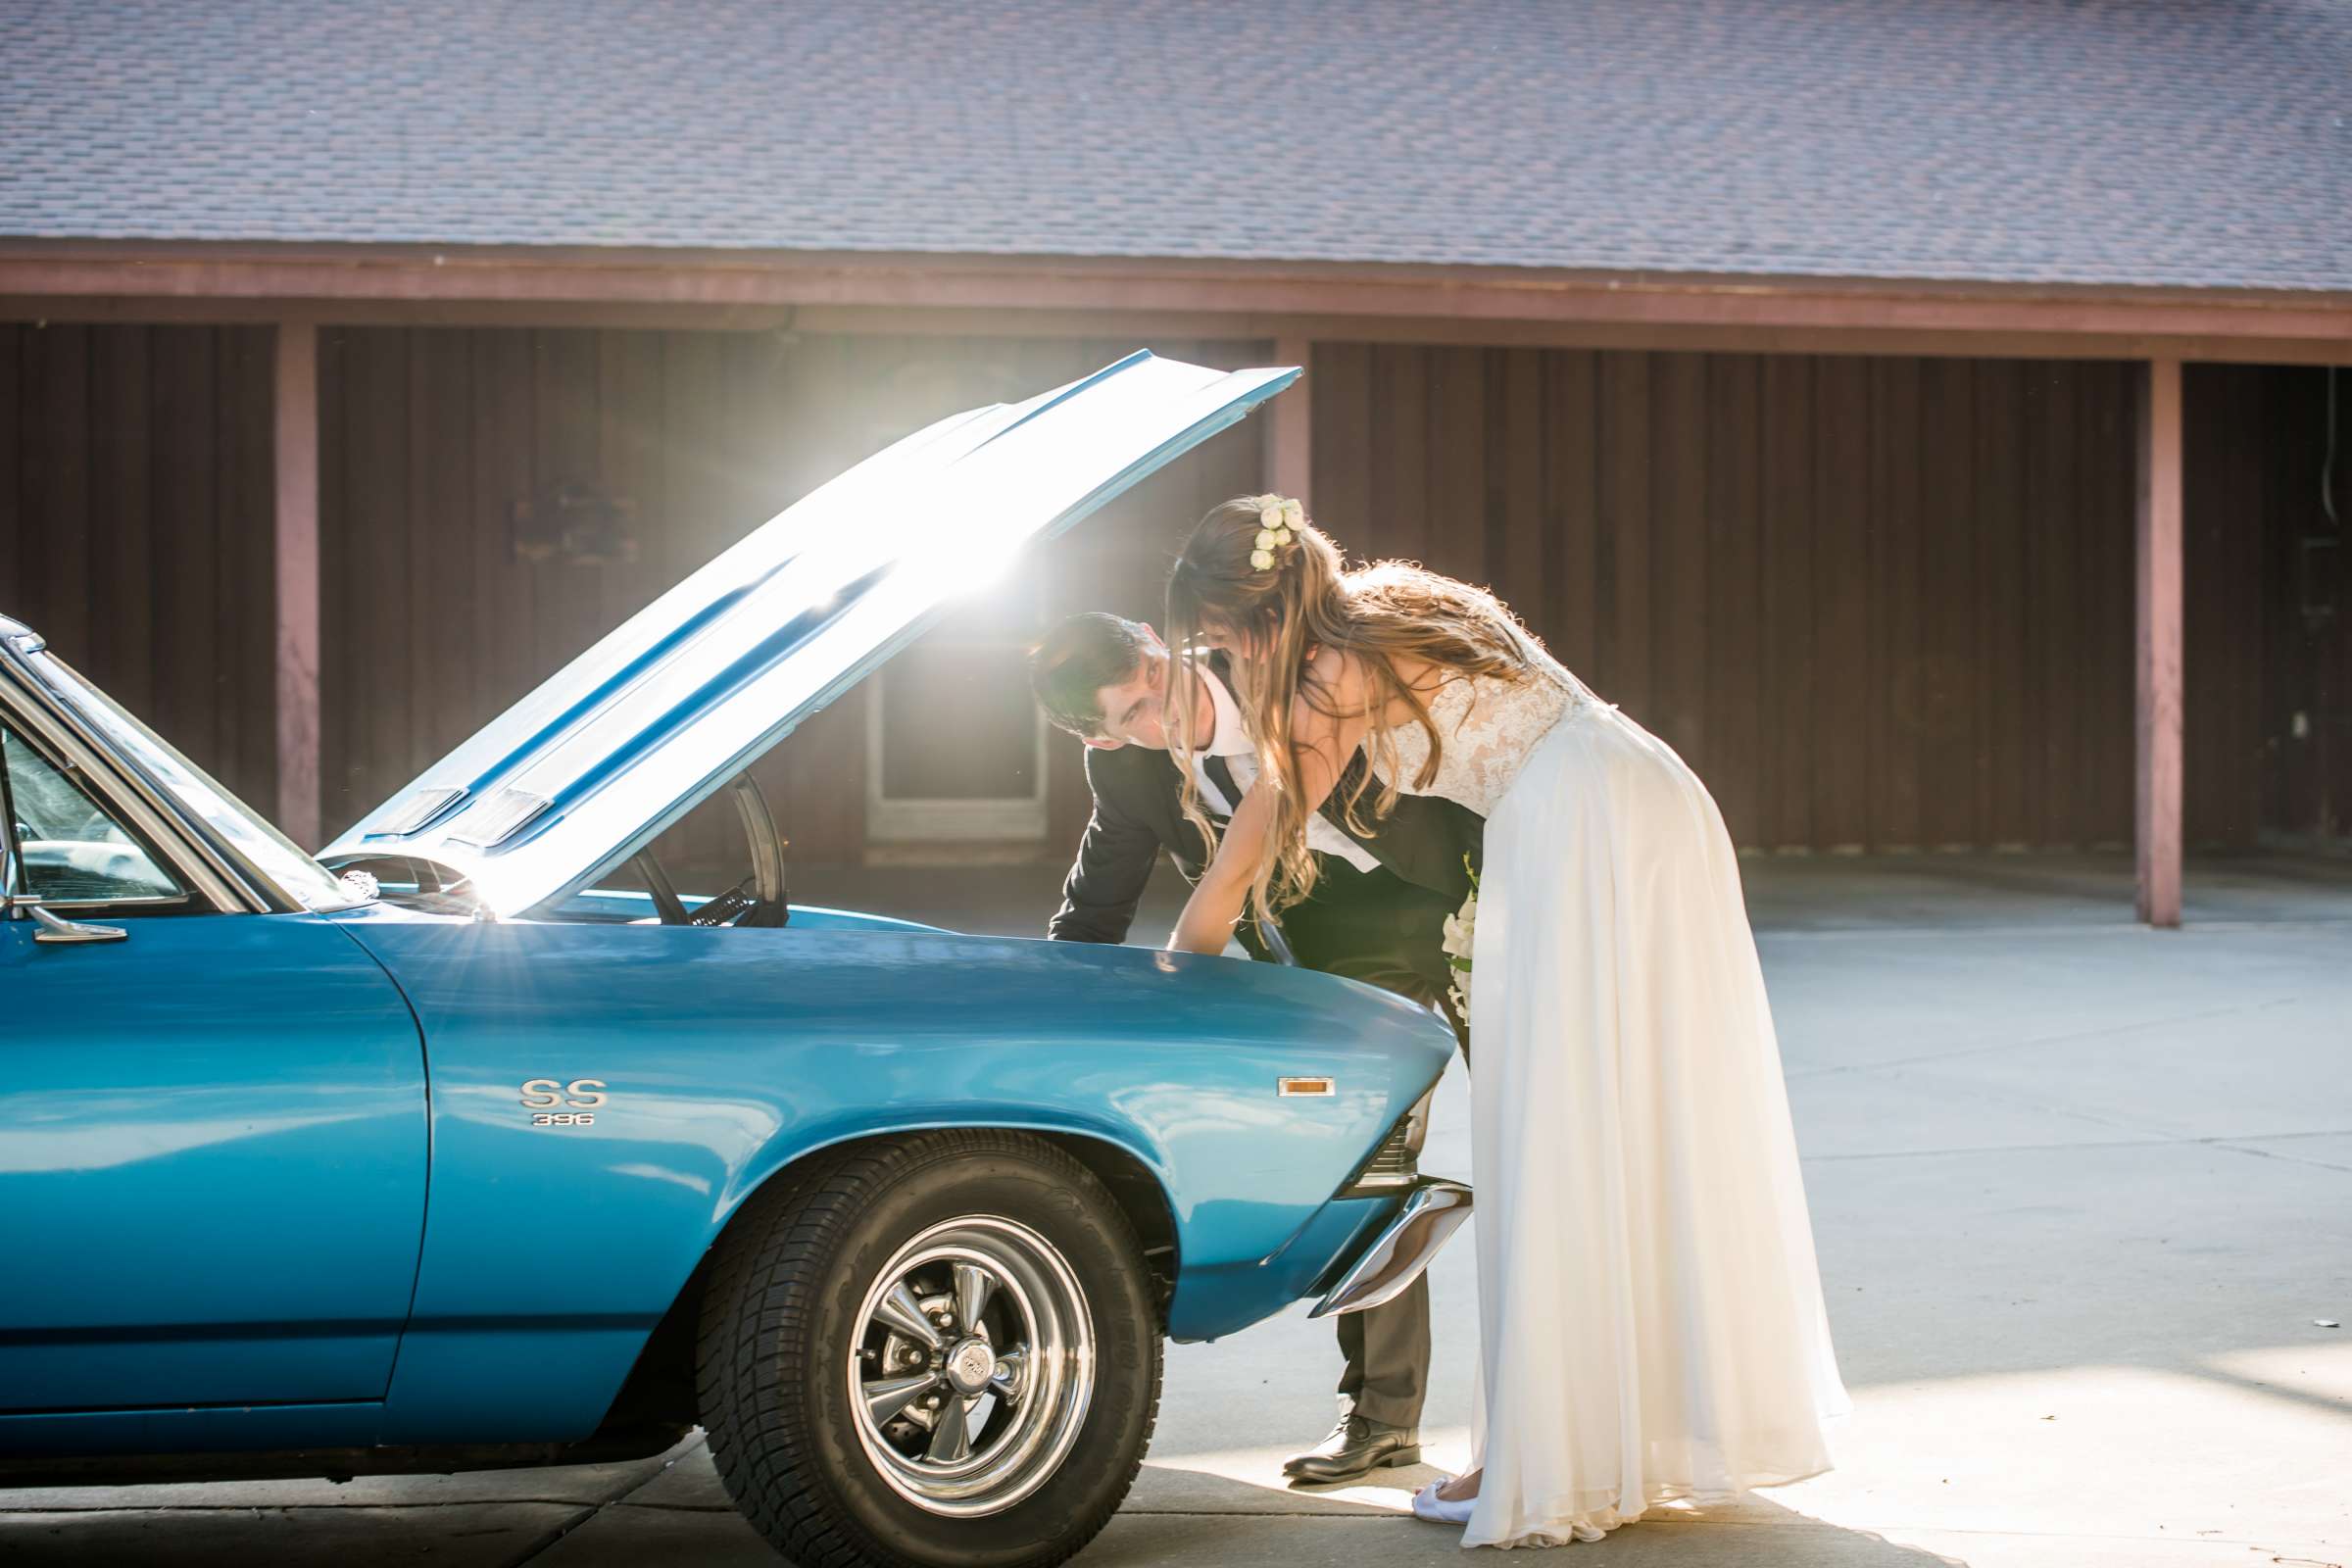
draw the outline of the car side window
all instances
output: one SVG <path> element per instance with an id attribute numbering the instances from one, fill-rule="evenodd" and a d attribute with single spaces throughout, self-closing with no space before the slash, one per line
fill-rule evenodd
<path id="1" fill-rule="evenodd" d="M 7 821 L 5 882 L 8 893 L 35 898 L 45 906 L 172 902 L 185 900 L 186 888 L 101 805 L 13 730 L 0 729 L 0 761 L 5 761 Z"/>

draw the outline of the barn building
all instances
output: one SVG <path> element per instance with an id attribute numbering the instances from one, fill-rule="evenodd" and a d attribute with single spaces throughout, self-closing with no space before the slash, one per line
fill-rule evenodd
<path id="1" fill-rule="evenodd" d="M 1216 365 L 1301 364 L 1301 387 L 1134 491 L 786 742 L 761 776 L 804 861 L 1063 857 L 1087 810 L 1076 748 L 1041 728 L 1018 675 L 1025 641 L 1070 609 L 1152 615 L 1167 553 L 1209 502 L 1264 486 L 1301 495 L 1342 545 L 1491 583 L 1570 664 L 1695 763 L 1745 849 L 1819 853 L 2133 848 L 2143 919 L 2177 923 L 2184 847 L 2339 853 L 2352 843 L 2352 634 L 2345 628 L 2352 389 L 2352 11 L 2317 0 L 2062 5 L 1649 0 L 1209 4 L 1014 0 L 999 8 L 421 2 L 361 9 L 231 0 L 201 7 L 21 5 L 0 30 L 0 612 L 18 616 L 301 839 L 319 844 L 654 594 L 846 465 L 945 412 L 1045 389 L 1141 346 Z"/>

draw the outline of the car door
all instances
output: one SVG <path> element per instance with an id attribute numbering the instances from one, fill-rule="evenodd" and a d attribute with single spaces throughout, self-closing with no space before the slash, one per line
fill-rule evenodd
<path id="1" fill-rule="evenodd" d="M 125 783 L 67 734 L 0 702 L 0 1411 L 20 1412 L 381 1400 L 409 1308 L 420 1244 L 427 1157 L 424 1065 L 416 1022 L 380 966 L 329 919 L 311 913 L 228 909 L 204 891 L 186 849 L 142 831 Z"/>

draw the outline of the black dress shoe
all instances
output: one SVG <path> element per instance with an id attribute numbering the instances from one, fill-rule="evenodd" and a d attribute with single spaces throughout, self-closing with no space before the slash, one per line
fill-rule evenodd
<path id="1" fill-rule="evenodd" d="M 1407 1466 L 1420 1463 L 1421 1451 L 1417 1429 L 1388 1425 L 1354 1414 L 1344 1416 L 1321 1446 L 1284 1461 L 1284 1474 L 1297 1482 L 1313 1485 L 1330 1485 L 1356 1480 L 1379 1468 Z"/>

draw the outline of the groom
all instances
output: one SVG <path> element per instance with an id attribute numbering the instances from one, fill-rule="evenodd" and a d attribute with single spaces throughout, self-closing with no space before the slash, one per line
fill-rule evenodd
<path id="1" fill-rule="evenodd" d="M 1103 612 L 1075 615 L 1054 627 L 1030 656 L 1032 690 L 1052 722 L 1083 739 L 1094 809 L 1048 935 L 1056 940 L 1123 942 L 1162 849 L 1189 882 L 1199 880 L 1210 850 L 1181 812 L 1182 775 L 1169 750 L 1171 732 L 1191 742 L 1201 804 L 1221 826 L 1256 774 L 1255 753 L 1216 659 L 1200 668 L 1193 714 L 1168 713 L 1171 655 L 1152 628 Z M 1477 858 L 1484 821 L 1465 808 L 1436 798 L 1404 796 L 1374 836 L 1357 838 L 1331 808 L 1309 823 L 1309 844 L 1321 858 L 1312 897 L 1287 911 L 1275 934 L 1245 920 L 1237 935 L 1250 956 L 1349 976 L 1440 1007 L 1452 977 L 1442 950 L 1443 925 L 1470 891 L 1463 857 Z M 1430 1348 L 1428 1290 L 1425 1278 L 1390 1304 L 1336 1319 L 1346 1369 L 1339 1387 L 1345 1413 L 1323 1445 L 1286 1460 L 1285 1472 L 1298 1482 L 1326 1485 L 1354 1480 L 1379 1467 L 1416 1463 Z"/>

